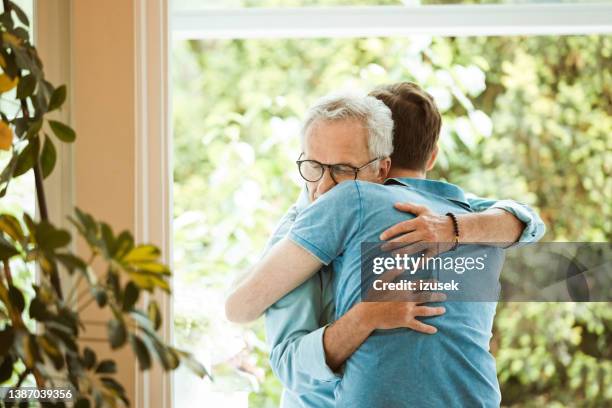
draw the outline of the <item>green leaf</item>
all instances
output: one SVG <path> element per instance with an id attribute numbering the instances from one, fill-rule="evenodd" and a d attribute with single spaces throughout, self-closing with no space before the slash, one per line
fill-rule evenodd
<path id="1" fill-rule="evenodd" d="M 160 252 L 158 248 L 152 245 L 139 245 L 131 250 L 122 260 L 127 263 L 149 262 L 153 262 L 157 260 L 160 256 Z"/>
<path id="2" fill-rule="evenodd" d="M 201 378 L 203 378 L 207 376 L 212 379 L 212 377 L 210 374 L 202 364 L 194 358 L 191 354 L 184 351 L 179 350 L 175 350 L 181 358 L 181 363 L 183 363 L 195 374 Z"/>
<path id="3" fill-rule="evenodd" d="M 175 350 L 161 343 L 155 339 L 151 339 L 159 359 L 162 366 L 166 371 L 173 370 L 177 368 L 180 362 L 179 358 Z"/>
<path id="4" fill-rule="evenodd" d="M 28 74 L 20 79 L 17 87 L 16 96 L 19 99 L 24 99 L 32 95 L 37 85 L 37 81 L 34 75 Z"/>
<path id="5" fill-rule="evenodd" d="M 27 126 L 28 124 L 26 135 L 25 133 L 25 138 L 27 139 L 31 139 L 31 138 L 39 133 L 42 127 L 43 122 L 41 118 L 37 120 L 31 121 L 26 123 Z"/>
<path id="6" fill-rule="evenodd" d="M 50 137 L 46 135 L 40 159 L 41 163 L 41 167 L 43 175 L 43 178 L 47 178 L 53 170 L 55 166 L 57 158 L 57 155 L 55 147 Z"/>
<path id="7" fill-rule="evenodd" d="M 129 231 L 122 231 L 118 236 L 115 241 L 115 249 L 114 258 L 119 260 L 123 259 L 126 255 L 128 253 L 134 248 L 134 241 L 132 236 Z"/>
<path id="8" fill-rule="evenodd" d="M 115 239 L 111 227 L 106 223 L 102 222 L 100 225 L 100 229 L 102 237 L 102 241 L 106 250 L 108 258 L 113 258 L 115 243 Z"/>
<path id="9" fill-rule="evenodd" d="M 112 349 L 116 349 L 124 345 L 127 339 L 127 331 L 124 322 L 117 319 L 113 319 L 108 322 L 108 336 L 110 345 Z"/>
<path id="10" fill-rule="evenodd" d="M 145 343 L 144 343 L 138 336 L 134 335 L 129 337 L 134 351 L 138 359 L 139 363 L 139 367 L 141 371 L 149 369 L 151 365 L 151 361 L 150 354 Z"/>
<path id="11" fill-rule="evenodd" d="M 11 305 L 16 308 L 19 312 L 19 313 L 23 312 L 23 311 L 25 307 L 25 300 L 23 295 L 21 291 L 16 287 L 12 285 L 11 285 L 8 292 L 10 301 L 11 301 Z"/>
<path id="12" fill-rule="evenodd" d="M 13 367 L 14 361 L 13 357 L 10 355 L 5 355 L 0 366 L 0 384 L 4 383 L 10 379 L 12 375 L 13 371 Z"/>
<path id="13" fill-rule="evenodd" d="M 76 256 L 72 254 L 68 253 L 58 253 L 54 255 L 58 261 L 71 273 L 75 270 L 81 270 L 86 271 L 87 265 L 83 260 Z"/>
<path id="14" fill-rule="evenodd" d="M 52 111 L 62 106 L 66 99 L 66 87 L 67 86 L 63 85 L 54 90 L 50 98 L 50 99 L 48 107 L 48 111 Z"/>
<path id="15" fill-rule="evenodd" d="M 101 374 L 113 374 L 117 372 L 116 364 L 113 360 L 107 359 L 105 359 L 100 362 L 97 367 L 95 372 Z"/>
<path id="16" fill-rule="evenodd" d="M 12 348 L 14 340 L 14 330 L 12 326 L 7 325 L 4 329 L 0 331 L 0 356 L 6 356 L 9 350 Z"/>
<path id="17" fill-rule="evenodd" d="M 83 359 L 82 359 L 84 367 L 88 370 L 92 369 L 95 366 L 96 362 L 96 355 L 94 351 L 88 347 L 85 347 L 84 350 L 83 355 Z"/>
<path id="18" fill-rule="evenodd" d="M 17 17 L 21 22 L 21 23 L 27 27 L 29 27 L 30 24 L 27 15 L 16 3 L 12 2 L 11 6 L 11 10 L 15 13 Z"/>
<path id="19" fill-rule="evenodd" d="M 35 233 L 36 241 L 41 248 L 51 250 L 66 246 L 71 242 L 71 236 L 67 231 L 55 228 L 52 224 L 47 221 L 43 220 L 36 227 Z"/>
<path id="20" fill-rule="evenodd" d="M 140 292 L 139 288 L 130 280 L 127 284 L 124 292 L 122 309 L 126 312 L 131 310 L 134 306 L 138 300 Z"/>
<path id="21" fill-rule="evenodd" d="M 90 408 L 91 406 L 90 401 L 87 399 L 82 397 L 78 399 L 74 406 L 74 408 Z"/>
<path id="22" fill-rule="evenodd" d="M 95 290 L 94 288 L 94 295 L 97 303 L 100 308 L 105 307 L 108 301 L 108 296 L 105 290 L 103 289 L 96 288 Z"/>
<path id="23" fill-rule="evenodd" d="M 0 236 L 0 260 L 4 260 L 9 259 L 14 256 L 18 254 L 19 254 L 18 250 L 8 241 L 1 235 Z"/>
<path id="24" fill-rule="evenodd" d="M 30 301 L 29 311 L 29 315 L 31 318 L 41 322 L 47 320 L 49 316 L 49 313 L 46 305 L 42 302 L 38 296 Z"/>
<path id="25" fill-rule="evenodd" d="M 56 342 L 47 334 L 37 337 L 38 344 L 40 349 L 44 351 L 51 359 L 53 363 L 56 370 L 60 370 L 64 365 L 64 359 L 62 354 Z"/>
<path id="26" fill-rule="evenodd" d="M 30 140 L 26 147 L 19 153 L 17 161 L 13 175 L 13 177 L 17 177 L 24 174 L 28 171 L 34 166 L 36 162 L 38 157 L 39 143 L 37 138 L 35 138 Z"/>
<path id="27" fill-rule="evenodd" d="M 4 232 L 9 236 L 15 241 L 20 242 L 24 240 L 24 234 L 20 223 L 18 219 L 12 215 L 8 214 L 0 214 L 0 230 Z"/>
<path id="28" fill-rule="evenodd" d="M 58 121 L 50 120 L 48 122 L 54 134 L 63 142 L 70 143 L 74 142 L 76 138 L 76 134 L 72 128 L 65 124 Z"/>
<path id="29" fill-rule="evenodd" d="M 154 330 L 158 330 L 161 325 L 162 320 L 158 305 L 156 304 L 158 303 L 153 300 L 148 304 L 147 311 L 147 312 L 149 319 L 153 324 Z"/>

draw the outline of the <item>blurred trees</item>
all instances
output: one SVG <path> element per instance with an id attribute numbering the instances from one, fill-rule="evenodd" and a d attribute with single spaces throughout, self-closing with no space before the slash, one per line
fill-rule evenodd
<path id="1" fill-rule="evenodd" d="M 251 388 L 252 407 L 276 406 L 281 388 L 269 369 L 261 321 L 246 331 L 224 324 L 220 305 L 223 291 L 233 273 L 246 268 L 256 260 L 276 221 L 296 198 L 300 184 L 294 161 L 300 153 L 298 138 L 301 116 L 316 98 L 338 88 L 370 89 L 379 84 L 406 80 L 418 82 L 434 96 L 444 116 L 439 163 L 430 176 L 446 179 L 478 195 L 520 200 L 538 208 L 548 226 L 547 240 L 609 241 L 612 234 L 612 137 L 612 36 L 541 37 L 397 38 L 183 41 L 174 43 L 174 142 L 175 266 L 176 274 L 175 321 L 179 345 L 209 351 L 219 389 Z M 521 303 L 500 304 L 491 348 L 496 357 L 505 406 L 562 405 L 598 406 L 612 404 L 612 311 L 609 304 L 553 304 Z M 206 307 L 196 300 L 206 296 L 210 299 Z"/>

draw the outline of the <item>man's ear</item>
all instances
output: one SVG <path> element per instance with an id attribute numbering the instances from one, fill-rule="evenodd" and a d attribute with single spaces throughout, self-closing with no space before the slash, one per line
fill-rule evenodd
<path id="1" fill-rule="evenodd" d="M 428 172 L 434 167 L 437 157 L 439 150 L 438 145 L 436 145 L 433 150 L 428 161 L 426 166 L 425 171 Z"/>
<path id="2" fill-rule="evenodd" d="M 391 158 L 387 157 L 385 158 L 380 160 L 379 173 L 379 177 L 381 181 L 382 182 L 387 179 L 389 173 L 391 168 Z"/>

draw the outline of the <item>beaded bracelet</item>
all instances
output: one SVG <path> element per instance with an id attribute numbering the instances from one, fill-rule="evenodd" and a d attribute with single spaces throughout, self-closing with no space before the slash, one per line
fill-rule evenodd
<path id="1" fill-rule="evenodd" d="M 455 214 L 449 212 L 445 214 L 450 217 L 452 221 L 454 230 L 455 238 L 454 244 L 450 251 L 454 251 L 458 246 L 459 242 L 459 224 L 457 218 Z"/>

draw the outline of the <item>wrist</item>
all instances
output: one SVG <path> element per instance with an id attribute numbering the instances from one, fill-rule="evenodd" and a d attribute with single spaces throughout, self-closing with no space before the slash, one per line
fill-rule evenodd
<path id="1" fill-rule="evenodd" d="M 374 315 L 372 312 L 372 307 L 373 303 L 369 302 L 361 302 L 354 306 L 349 312 L 352 312 L 352 316 L 353 322 L 360 332 L 364 332 L 368 334 L 375 330 L 375 320 Z"/>

